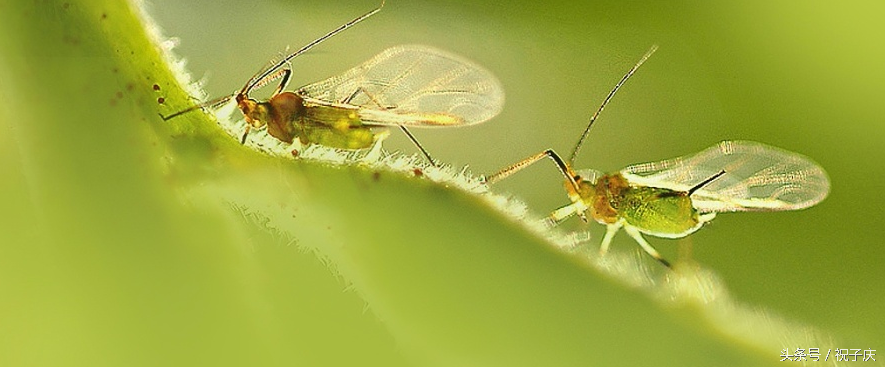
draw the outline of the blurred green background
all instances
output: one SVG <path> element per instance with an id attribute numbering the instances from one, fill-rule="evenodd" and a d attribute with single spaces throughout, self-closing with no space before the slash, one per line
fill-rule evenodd
<path id="1" fill-rule="evenodd" d="M 491 360 L 507 365 L 541 365 L 538 360 L 613 365 L 629 350 L 631 361 L 654 361 L 659 365 L 756 365 L 754 358 L 777 361 L 780 350 L 748 351 L 747 344 L 721 336 L 689 307 L 663 308 L 646 295 L 614 284 L 573 260 L 530 241 L 518 227 L 484 222 L 501 219 L 462 193 L 386 172 L 373 178 L 360 168 L 324 169 L 306 163 L 290 164 L 252 154 L 195 115 L 166 124 L 154 113 L 187 104 L 150 57 L 152 50 L 126 29 L 127 11 L 119 2 L 88 2 L 0 3 L 0 120 L 5 130 L 0 136 L 1 190 L 7 193 L 0 215 L 0 365 L 461 365 Z M 797 347 L 881 349 L 885 336 L 881 199 L 883 106 L 883 71 L 879 69 L 882 5 L 875 3 L 746 2 L 731 6 L 705 3 L 494 3 L 478 1 L 428 2 L 391 0 L 380 14 L 296 60 L 293 87 L 332 76 L 395 44 L 420 43 L 450 50 L 484 65 L 502 80 L 508 95 L 502 116 L 480 126 L 457 129 L 414 131 L 439 160 L 487 173 L 547 147 L 568 153 L 588 118 L 610 88 L 652 43 L 662 47 L 608 106 L 578 161 L 580 166 L 612 171 L 629 164 L 696 152 L 723 139 L 757 140 L 810 156 L 829 171 L 833 184 L 831 196 L 819 206 L 801 212 L 726 214 L 684 241 L 650 240 L 669 260 L 694 260 L 720 276 L 738 302 L 831 332 L 846 344 Z M 213 96 L 230 93 L 286 46 L 296 48 L 377 4 L 364 1 L 151 2 L 150 7 L 166 35 L 180 38 L 179 52 Z M 494 187 L 524 200 L 540 215 L 566 202 L 556 171 L 542 163 Z M 656 277 L 661 270 L 621 233 L 612 249 L 647 261 Z M 414 153 L 406 139 L 394 132 L 385 147 Z M 571 220 L 564 229 L 592 229 L 596 246 L 602 228 Z M 276 232 L 267 229 L 286 218 L 300 231 Z M 421 207 L 450 201 L 469 213 L 445 213 L 449 206 Z M 453 236 L 422 236 L 410 227 Z M 613 351 L 588 360 L 596 347 Z M 656 356 L 691 353 L 665 362 Z M 356 203 L 350 213 L 341 203 Z"/>
<path id="2" fill-rule="evenodd" d="M 578 166 L 612 171 L 631 163 L 658 160 L 695 152 L 726 139 L 755 140 L 804 154 L 819 162 L 831 176 L 832 192 L 822 204 L 802 212 L 726 214 L 691 237 L 677 241 L 654 239 L 650 241 L 670 260 L 685 255 L 718 272 L 738 300 L 829 330 L 854 344 L 844 347 L 881 349 L 885 340 L 885 285 L 885 236 L 882 191 L 885 187 L 881 158 L 885 157 L 885 71 L 882 67 L 885 3 L 878 1 L 747 1 L 730 3 L 701 1 L 650 2 L 594 1 L 389 1 L 381 13 L 295 61 L 292 88 L 331 76 L 357 64 L 389 46 L 416 42 L 454 51 L 485 66 L 501 79 L 507 94 L 505 110 L 499 117 L 479 126 L 456 129 L 414 131 L 437 158 L 455 166 L 468 165 L 473 173 L 487 173 L 548 147 L 567 155 L 594 109 L 619 78 L 654 43 L 661 47 L 606 109 L 578 160 Z M 323 2 L 319 1 L 186 2 L 155 0 L 150 8 L 166 34 L 181 39 L 177 52 L 186 58 L 195 77 L 204 77 L 211 96 L 232 92 L 270 59 L 289 47 L 294 49 L 375 5 L 372 1 Z M 494 187 L 523 199 L 540 214 L 566 203 L 559 177 L 552 166 L 544 162 Z M 384 146 L 412 153 L 415 149 L 396 132 Z M 613 243 L 614 251 L 640 251 L 623 233 Z M 591 225 L 595 240 L 601 239 L 601 226 Z M 566 226 L 586 228 L 574 219 Z"/>

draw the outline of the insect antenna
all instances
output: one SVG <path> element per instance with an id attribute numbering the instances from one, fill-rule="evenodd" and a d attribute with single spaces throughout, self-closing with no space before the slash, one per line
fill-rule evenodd
<path id="1" fill-rule="evenodd" d="M 263 79 L 258 81 L 254 84 L 252 89 L 259 89 L 279 79 L 283 80 L 280 82 L 272 95 L 280 94 L 285 87 L 287 85 L 291 75 L 291 69 L 283 69 L 271 74 L 269 74 Z"/>
<path id="2" fill-rule="evenodd" d="M 507 177 L 548 156 L 557 166 L 557 167 L 571 185 L 577 190 L 578 186 L 575 173 L 562 159 L 553 149 L 548 149 L 542 152 L 524 159 L 493 174 L 485 177 L 483 181 L 487 184 L 491 184 Z"/>
<path id="3" fill-rule="evenodd" d="M 324 35 L 307 44 L 298 50 L 281 59 L 270 66 L 264 71 L 257 74 L 247 82 L 239 94 L 247 94 L 260 83 L 269 75 L 290 61 L 290 60 L 307 51 L 318 44 L 335 35 L 355 25 L 377 13 L 383 8 L 386 0 L 382 0 L 378 7 L 344 24 Z"/>
<path id="4" fill-rule="evenodd" d="M 590 129 L 597 118 L 607 104 L 619 89 L 652 54 L 658 49 L 658 45 L 653 45 L 645 54 L 622 78 L 615 86 L 604 100 L 595 113 L 592 115 L 588 124 L 575 147 L 569 159 L 569 164 L 573 165 L 579 151 L 588 135 Z"/>
<path id="5" fill-rule="evenodd" d="M 691 188 L 687 191 L 688 195 L 690 196 L 696 191 L 711 183 L 712 182 L 725 174 L 727 172 L 724 170 L 720 170 L 718 173 L 708 178 Z"/>
<path id="6" fill-rule="evenodd" d="M 162 119 L 166 121 L 189 112 L 192 111 L 204 108 L 213 108 L 217 106 L 221 105 L 229 101 L 234 96 L 230 95 L 205 102 L 185 109 L 171 114 L 166 116 L 159 114 Z"/>
<path id="7" fill-rule="evenodd" d="M 247 95 L 252 89 L 263 86 L 272 81 L 282 77 L 283 81 L 274 94 L 279 93 L 288 81 L 291 71 L 287 71 L 277 72 L 278 69 L 289 62 L 293 58 L 307 51 L 318 44 L 335 35 L 370 17 L 381 10 L 385 4 L 385 0 L 382 0 L 378 7 L 344 24 L 309 43 L 298 50 L 277 61 L 255 75 L 248 81 L 240 92 L 234 95 L 222 97 L 193 106 L 166 116 L 159 114 L 162 119 L 166 121 L 194 110 L 221 105 L 233 98 Z M 248 135 L 248 129 L 240 141 L 245 142 L 245 136 Z"/>

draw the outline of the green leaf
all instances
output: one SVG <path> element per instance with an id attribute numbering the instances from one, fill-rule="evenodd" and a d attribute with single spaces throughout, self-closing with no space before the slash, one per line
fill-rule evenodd
<path id="1" fill-rule="evenodd" d="M 539 366 L 597 365 L 750 366 L 774 365 L 782 348 L 821 344 L 827 337 L 734 302 L 710 272 L 686 264 L 671 273 L 640 260 L 610 256 L 602 261 L 582 250 L 569 250 L 567 237 L 540 226 L 515 203 L 490 193 L 474 179 L 449 169 L 436 170 L 396 156 L 366 162 L 321 148 L 303 152 L 325 160 L 293 159 L 268 140 L 255 140 L 276 157 L 242 146 L 224 130 L 235 132 L 239 125 L 215 121 L 198 111 L 166 122 L 158 116 L 194 104 L 176 80 L 159 45 L 146 36 L 139 11 L 117 1 L 0 3 L 0 116 L 5 131 L 0 136 L 5 201 L 0 222 L 0 300 L 0 365 L 145 365 L 474 365 Z"/>

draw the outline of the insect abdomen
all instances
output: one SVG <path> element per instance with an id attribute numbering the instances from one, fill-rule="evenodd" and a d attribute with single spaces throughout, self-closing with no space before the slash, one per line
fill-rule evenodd
<path id="1" fill-rule="evenodd" d="M 697 212 L 693 206 L 691 199 L 686 192 L 672 190 L 663 188 L 647 187 L 633 187 L 623 192 L 622 201 L 619 210 L 619 214 L 627 223 L 645 233 L 660 237 L 677 238 L 690 234 L 699 228 L 701 223 Z"/>
<path id="2" fill-rule="evenodd" d="M 308 105 L 305 111 L 304 117 L 295 123 L 300 124 L 302 143 L 320 144 L 326 146 L 342 149 L 365 149 L 371 147 L 375 140 L 375 134 L 369 126 L 364 125 L 359 117 L 358 112 L 354 109 L 314 105 Z"/>

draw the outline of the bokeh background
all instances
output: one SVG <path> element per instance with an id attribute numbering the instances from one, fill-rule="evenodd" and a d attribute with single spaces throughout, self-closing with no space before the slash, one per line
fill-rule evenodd
<path id="1" fill-rule="evenodd" d="M 567 155 L 592 113 L 613 85 L 653 43 L 661 48 L 637 73 L 607 108 L 578 159 L 578 166 L 609 171 L 637 162 L 659 160 L 695 152 L 726 139 L 755 140 L 807 155 L 822 165 L 830 175 L 833 191 L 822 204 L 802 212 L 725 214 L 696 234 L 680 241 L 650 239 L 668 259 L 691 259 L 717 272 L 740 302 L 769 309 L 796 321 L 818 326 L 844 339 L 849 345 L 803 347 L 885 349 L 885 287 L 883 206 L 885 142 L 885 71 L 882 67 L 885 3 L 874 1 L 744 1 L 729 4 L 703 1 L 643 2 L 599 1 L 389 1 L 381 13 L 294 61 L 292 88 L 340 73 L 392 45 L 418 43 L 456 52 L 486 67 L 501 79 L 507 94 L 506 108 L 499 117 L 476 127 L 414 131 L 436 158 L 455 166 L 468 165 L 475 174 L 488 173 L 548 147 Z M 210 96 L 223 95 L 240 88 L 245 80 L 288 46 L 294 49 L 377 5 L 371 1 L 191 1 L 153 0 L 149 8 L 167 35 L 179 38 L 178 54 L 186 58 L 194 77 L 203 78 Z M 554 166 L 544 163 L 530 168 L 495 187 L 522 199 L 539 214 L 566 203 Z M 411 153 L 415 148 L 395 131 L 384 147 Z M 623 233 L 615 239 L 614 251 L 640 251 Z M 566 228 L 581 230 L 589 227 L 573 219 Z M 601 226 L 589 226 L 596 240 L 601 237 Z"/>

